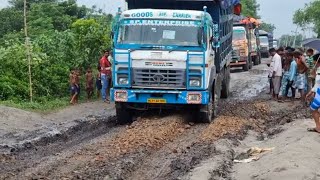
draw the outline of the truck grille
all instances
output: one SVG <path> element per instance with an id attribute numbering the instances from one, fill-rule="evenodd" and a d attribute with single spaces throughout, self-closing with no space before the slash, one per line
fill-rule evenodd
<path id="1" fill-rule="evenodd" d="M 148 69 L 133 69 L 133 83 L 132 81 L 133 86 L 138 87 L 149 87 L 160 88 L 158 87 L 165 88 L 185 88 L 185 84 L 186 76 L 185 70 L 178 70 Z"/>
<path id="2" fill-rule="evenodd" d="M 232 57 L 238 57 L 239 55 L 239 50 L 232 50 Z"/>

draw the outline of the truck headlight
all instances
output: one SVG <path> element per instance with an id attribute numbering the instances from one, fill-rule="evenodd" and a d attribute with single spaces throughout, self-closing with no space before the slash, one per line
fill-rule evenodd
<path id="1" fill-rule="evenodd" d="M 189 86 L 194 87 L 200 87 L 201 83 L 199 79 L 191 79 L 189 82 Z"/>
<path id="2" fill-rule="evenodd" d="M 119 77 L 118 80 L 118 84 L 121 85 L 127 85 L 128 83 L 128 78 L 126 77 Z"/>

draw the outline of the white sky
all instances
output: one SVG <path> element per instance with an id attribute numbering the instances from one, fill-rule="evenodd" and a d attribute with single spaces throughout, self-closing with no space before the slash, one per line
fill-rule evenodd
<path id="1" fill-rule="evenodd" d="M 297 27 L 293 24 L 292 19 L 294 13 L 298 8 L 303 8 L 305 4 L 310 2 L 314 0 L 257 0 L 260 5 L 260 9 L 259 13 L 261 16 L 263 21 L 270 23 L 273 23 L 276 27 L 275 33 L 275 37 L 279 37 L 283 34 L 293 34 Z M 99 8 L 103 9 L 106 13 L 110 13 L 114 14 L 116 11 L 118 6 L 124 6 L 124 0 L 78 0 L 78 3 L 82 5 L 83 4 L 89 7 L 95 5 Z M 0 8 L 8 5 L 7 0 L 0 0 Z M 312 34 L 307 31 L 305 35 L 309 36 Z"/>

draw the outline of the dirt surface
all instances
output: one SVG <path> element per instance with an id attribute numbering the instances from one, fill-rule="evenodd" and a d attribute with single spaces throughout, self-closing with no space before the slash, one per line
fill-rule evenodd
<path id="1" fill-rule="evenodd" d="M 30 123 L 34 117 L 37 123 L 49 125 L 52 119 L 62 123 L 55 126 L 59 127 L 59 133 L 53 136 L 45 135 L 46 129 L 41 126 L 27 125 L 29 127 L 17 126 L 26 133 L 15 136 L 1 138 L 1 142 L 20 142 L 18 137 L 25 137 L 21 139 L 30 139 L 28 134 L 32 134 L 37 140 L 28 141 L 23 147 L 3 145 L 4 150 L 0 156 L 0 179 L 102 179 L 106 180 L 117 179 L 141 180 L 158 179 L 162 180 L 175 179 L 186 179 L 195 180 L 210 179 L 214 180 L 223 179 L 274 179 L 285 178 L 290 179 L 294 173 L 302 173 L 301 179 L 309 172 L 316 173 L 317 160 L 305 165 L 299 163 L 300 158 L 307 157 L 304 162 L 311 161 L 318 154 L 305 154 L 301 152 L 312 152 L 317 146 L 305 146 L 303 142 L 314 143 L 318 142 L 316 134 L 305 133 L 305 128 L 312 125 L 311 120 L 303 121 L 296 119 L 303 119 L 309 116 L 308 111 L 297 102 L 280 103 L 271 101 L 265 93 L 267 83 L 266 66 L 261 65 L 248 72 L 233 70 L 231 86 L 232 95 L 229 99 L 221 101 L 219 105 L 219 115 L 212 124 L 195 124 L 187 121 L 189 115 L 186 111 L 174 112 L 165 112 L 160 115 L 156 112 L 140 115 L 133 124 L 125 126 L 116 126 L 113 107 L 94 103 L 85 106 L 71 107 L 71 110 L 66 110 L 43 116 L 36 114 L 30 115 Z M 267 153 L 256 162 L 234 164 L 234 159 L 242 152 L 254 146 L 263 147 L 276 147 L 273 151 Z M 14 130 L 4 127 L 6 135 Z M 289 156 L 296 156 L 298 159 L 292 158 L 288 162 Z M 77 111 L 76 116 L 68 114 Z M 296 163 L 300 168 L 292 168 Z M 7 127 L 16 127 L 13 123 Z M 36 131 L 41 131 L 40 138 Z M 308 167 L 313 170 L 304 171 Z M 20 118 L 26 116 L 22 114 Z M 15 119 L 18 117 L 9 117 Z"/>

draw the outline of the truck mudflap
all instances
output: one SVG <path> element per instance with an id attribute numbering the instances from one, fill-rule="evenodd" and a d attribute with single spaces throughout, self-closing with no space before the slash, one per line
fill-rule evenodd
<path id="1" fill-rule="evenodd" d="M 134 90 L 120 89 L 116 89 L 112 88 L 110 96 L 112 101 L 117 102 L 136 103 L 159 104 L 200 104 L 204 105 L 209 103 L 209 91 L 173 91 L 167 90 L 169 91 L 163 90 Z"/>

